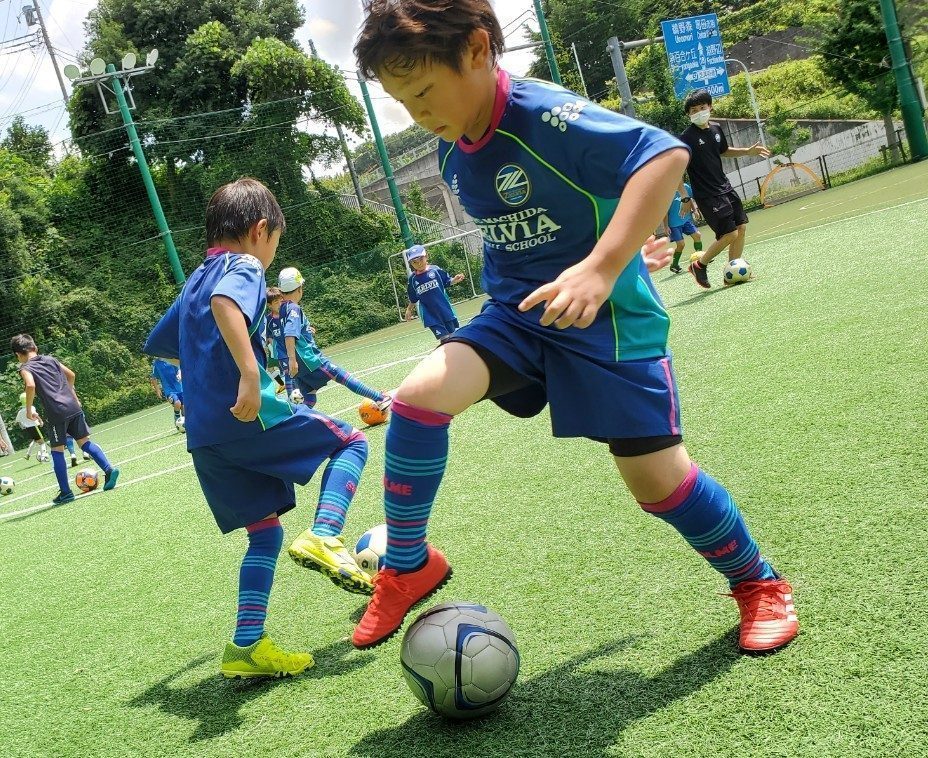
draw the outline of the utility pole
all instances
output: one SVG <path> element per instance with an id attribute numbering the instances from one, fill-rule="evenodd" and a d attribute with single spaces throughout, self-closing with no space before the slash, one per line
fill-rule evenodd
<path id="1" fill-rule="evenodd" d="M 545 17 L 541 5 L 541 0 L 534 0 L 535 11 L 539 26 L 540 31 L 545 48 L 549 68 L 553 81 L 559 85 L 563 84 L 562 83 L 551 40 Z"/>
<path id="2" fill-rule="evenodd" d="M 616 75 L 616 80 L 621 102 L 622 113 L 631 118 L 635 118 L 636 114 L 629 82 L 624 64 L 623 49 L 623 43 L 619 41 L 617 37 L 609 37 L 606 48 L 610 55 L 614 71 Z"/>
<path id="3" fill-rule="evenodd" d="M 343 129 L 339 122 L 335 120 L 335 126 L 343 154 L 346 160 L 349 172 L 359 205 L 359 209 L 364 205 L 364 197 Z M 310 37 L 308 44 L 313 58 L 319 58 L 316 48 L 312 39 Z"/>
<path id="4" fill-rule="evenodd" d="M 23 10 L 26 14 L 27 26 L 33 26 L 32 22 L 33 18 L 39 25 L 46 49 L 51 59 L 58 81 L 62 94 L 65 105 L 67 105 L 69 98 L 61 73 L 59 69 L 55 53 L 50 41 L 41 11 L 39 0 L 33 0 L 33 7 L 24 6 Z M 34 18 L 30 11 L 34 11 Z"/>
<path id="5" fill-rule="evenodd" d="M 404 208 L 396 185 L 388 155 L 382 137 L 374 110 L 365 78 L 359 70 L 358 79 L 370 122 L 372 131 L 397 218 L 404 241 L 407 248 L 411 247 L 416 243 L 410 230 Z"/>
<path id="6" fill-rule="evenodd" d="M 576 48 L 575 42 L 571 42 L 571 48 L 583 90 L 584 97 L 588 97 L 588 93 L 582 69 Z"/>
<path id="7" fill-rule="evenodd" d="M 923 113 L 917 89 L 913 80 L 911 68 L 907 58 L 898 22 L 894 0 L 879 0 L 894 73 L 900 98 L 900 107 L 913 162 L 928 158 L 928 137 L 922 117 Z"/>

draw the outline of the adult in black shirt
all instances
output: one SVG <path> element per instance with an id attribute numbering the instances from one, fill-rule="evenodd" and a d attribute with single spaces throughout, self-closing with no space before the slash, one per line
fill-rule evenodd
<path id="1" fill-rule="evenodd" d="M 705 89 L 690 93 L 683 105 L 692 123 L 679 137 L 691 150 L 688 172 L 694 200 L 706 221 L 716 236 L 716 241 L 705 250 L 699 259 L 690 264 L 689 270 L 700 287 L 710 288 L 707 266 L 722 250 L 729 247 L 729 261 L 742 257 L 748 220 L 741 201 L 728 180 L 722 167 L 721 157 L 755 156 L 770 157 L 770 151 L 758 143 L 749 148 L 734 148 L 729 145 L 723 131 L 718 125 L 709 122 L 713 97 Z M 680 212 L 687 213 L 693 206 L 686 201 Z M 681 196 L 686 199 L 686 194 L 681 181 L 679 189 Z"/>

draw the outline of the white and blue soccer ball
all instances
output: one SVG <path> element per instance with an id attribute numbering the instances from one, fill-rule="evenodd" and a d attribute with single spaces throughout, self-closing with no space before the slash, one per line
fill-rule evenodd
<path id="1" fill-rule="evenodd" d="M 175 421 L 175 426 L 180 433 L 186 433 L 185 422 L 185 416 L 181 415 L 182 416 L 177 417 Z"/>
<path id="2" fill-rule="evenodd" d="M 749 281 L 752 275 L 752 270 L 750 265 L 744 258 L 738 258 L 728 262 L 723 269 L 723 276 L 725 284 L 736 284 Z"/>
<path id="3" fill-rule="evenodd" d="M 39 452 L 37 455 L 37 461 L 42 463 L 47 462 L 51 459 L 48 453 Z"/>
<path id="4" fill-rule="evenodd" d="M 483 716 L 498 708 L 512 690 L 518 675 L 520 659 L 513 632 L 499 615 L 483 606 L 470 603 L 452 602 L 438 605 L 421 614 L 404 635 L 401 650 L 401 662 L 404 676 L 411 690 L 421 702 L 440 715 L 452 719 L 469 719 Z"/>
<path id="5" fill-rule="evenodd" d="M 290 394 L 290 402 L 294 404 L 302 404 L 304 400 L 302 393 L 299 389 L 295 388 Z"/>
<path id="6" fill-rule="evenodd" d="M 385 523 L 367 530 L 359 539 L 355 547 L 353 555 L 358 566 L 368 574 L 373 575 L 383 568 L 387 545 L 387 528 Z"/>
<path id="7" fill-rule="evenodd" d="M 14 480 L 10 477 L 0 477 L 0 495 L 6 496 L 12 494 L 14 490 L 15 486 Z"/>

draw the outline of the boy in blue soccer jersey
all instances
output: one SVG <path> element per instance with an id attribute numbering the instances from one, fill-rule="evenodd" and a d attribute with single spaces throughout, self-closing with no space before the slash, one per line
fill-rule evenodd
<path id="1" fill-rule="evenodd" d="M 288 371 L 295 385 L 300 391 L 303 403 L 313 407 L 317 400 L 317 391 L 330 381 L 335 381 L 356 394 L 374 401 L 381 410 L 388 408 L 393 399 L 388 394 L 369 387 L 344 369 L 334 364 L 322 353 L 315 340 L 315 331 L 299 305 L 303 296 L 303 276 L 294 266 L 281 269 L 278 279 L 278 286 L 285 299 L 280 308 L 280 315 L 286 347 Z"/>
<path id="2" fill-rule="evenodd" d="M 249 543 L 240 567 L 238 605 L 234 636 L 225 649 L 220 670 L 227 678 L 297 675 L 313 664 L 310 654 L 283 652 L 264 632 L 269 596 L 284 532 L 278 517 L 295 506 L 294 482 L 304 486 L 327 458 L 314 525 L 295 540 L 288 550 L 294 561 L 321 572 L 346 591 L 371 594 L 371 578 L 359 569 L 340 538 L 345 518 L 367 458 L 367 438 L 351 425 L 302 406 L 294 407 L 276 396 L 274 384 L 265 370 L 264 333 L 266 298 L 265 268 L 272 263 L 286 221 L 273 194 L 257 180 L 245 178 L 221 187 L 210 200 L 206 214 L 207 258 L 188 280 L 179 296 L 148 337 L 144 352 L 183 364 L 188 413 L 186 418 L 188 446 L 203 493 L 222 533 L 245 528 Z"/>
<path id="3" fill-rule="evenodd" d="M 695 252 L 702 252 L 702 245 L 701 236 L 693 220 L 692 205 L 687 212 L 682 209 L 682 197 L 679 191 L 676 191 L 672 202 L 665 219 L 665 223 L 670 241 L 675 245 L 672 262 L 669 268 L 673 273 L 682 273 L 682 268 L 678 265 L 685 247 L 684 235 L 688 235 L 693 239 Z M 689 184 L 684 183 L 686 197 L 691 197 L 691 190 Z"/>
<path id="4" fill-rule="evenodd" d="M 452 576 L 449 562 L 426 539 L 426 527 L 447 462 L 450 421 L 473 404 L 488 398 L 514 416 L 533 416 L 549 405 L 554 436 L 587 437 L 607 444 L 620 474 L 643 509 L 668 523 L 727 580 L 741 612 L 740 646 L 749 651 L 771 651 L 789 642 L 799 632 L 789 584 L 764 560 L 729 492 L 694 463 L 683 446 L 678 397 L 667 341 L 669 320 L 648 273 L 668 263 L 666 241 L 648 240 L 669 206 L 688 161 L 688 150 L 668 133 L 604 109 L 554 84 L 513 78 L 496 66 L 505 41 L 489 0 L 371 0 L 355 49 L 359 71 L 378 80 L 421 126 L 440 138 L 437 160 L 442 174 L 484 235 L 483 285 L 490 296 L 481 313 L 421 362 L 397 389 L 386 439 L 385 504 L 388 539 L 385 568 L 379 572 L 373 598 L 352 637 L 357 648 L 375 647 L 397 632 L 410 608 L 439 589 Z"/>
<path id="5" fill-rule="evenodd" d="M 267 341 L 268 347 L 276 360 L 280 378 L 275 377 L 275 381 L 282 385 L 289 399 L 294 389 L 292 378 L 289 371 L 289 362 L 283 328 L 284 324 L 280 314 L 280 309 L 283 302 L 283 295 L 278 287 L 268 287 L 266 291 L 267 309 Z"/>
<path id="6" fill-rule="evenodd" d="M 39 354 L 34 340 L 29 334 L 18 334 L 11 339 L 11 346 L 19 364 L 19 371 L 24 383 L 26 397 L 24 403 L 27 418 L 34 421 L 39 420 L 33 403 L 36 396 L 40 399 L 46 415 L 46 427 L 52 452 L 53 468 L 60 492 L 52 501 L 56 505 L 73 501 L 75 496 L 70 486 L 65 455 L 67 436 L 74 436 L 85 455 L 89 455 L 104 472 L 105 480 L 103 491 L 109 491 L 115 487 L 119 474 L 119 469 L 111 465 L 104 452 L 90 437 L 91 433 L 80 402 L 74 388 L 76 377 L 75 373 L 53 356 Z M 72 464 L 76 462 L 72 450 Z"/>
<path id="7" fill-rule="evenodd" d="M 408 278 L 407 291 L 409 302 L 405 315 L 406 322 L 412 319 L 413 310 L 417 305 L 420 318 L 425 327 L 430 329 L 439 341 L 445 340 L 460 327 L 457 316 L 447 294 L 447 288 L 464 280 L 464 274 L 450 275 L 440 267 L 429 264 L 425 247 L 417 244 L 403 252 L 413 271 Z"/>
<path id="8" fill-rule="evenodd" d="M 152 387 L 159 399 L 168 401 L 173 408 L 175 425 L 184 413 L 183 398 L 183 390 L 179 367 L 157 357 L 153 362 L 152 370 L 149 380 Z"/>

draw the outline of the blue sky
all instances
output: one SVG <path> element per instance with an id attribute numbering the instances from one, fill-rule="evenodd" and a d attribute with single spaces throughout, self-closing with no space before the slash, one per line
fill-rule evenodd
<path id="1" fill-rule="evenodd" d="M 0 46 L 0 132 L 4 133 L 14 115 L 21 113 L 29 123 L 43 125 L 49 132 L 54 143 L 70 137 L 62 96 L 49 55 L 42 44 L 25 45 L 13 53 L 1 52 L 12 43 Z M 354 69 L 351 50 L 355 33 L 361 19 L 360 1 L 356 0 L 303 0 L 307 21 L 297 35 L 305 50 L 307 40 L 312 37 L 322 57 L 346 71 Z M 85 43 L 84 22 L 88 12 L 97 5 L 96 0 L 32 0 L 39 3 L 60 67 L 73 62 Z M 518 31 L 524 20 L 536 28 L 531 0 L 495 0 L 494 5 L 507 34 L 512 45 L 524 43 L 524 35 Z M 0 23 L 2 27 L 2 40 L 7 41 L 35 32 L 39 27 L 28 28 L 22 9 L 30 0 L 0 0 Z M 383 133 L 393 133 L 411 124 L 402 108 L 394 103 L 375 84 L 370 88 Z M 525 73 L 532 58 L 531 52 L 521 51 L 504 56 L 503 66 L 517 74 Z M 349 81 L 349 87 L 360 98 L 357 84 Z M 139 103 L 140 111 L 144 114 L 144 103 Z M 65 82 L 70 93 L 70 82 Z"/>

